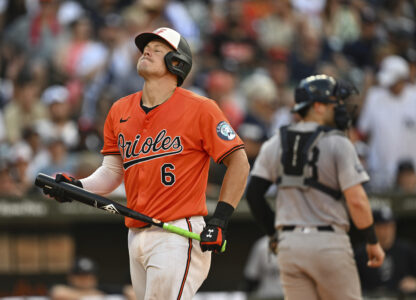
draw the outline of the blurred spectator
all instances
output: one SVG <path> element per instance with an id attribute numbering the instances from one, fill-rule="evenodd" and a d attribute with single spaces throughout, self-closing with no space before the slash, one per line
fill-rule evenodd
<path id="1" fill-rule="evenodd" d="M 277 98 L 276 109 L 273 118 L 272 123 L 270 131 L 269 129 L 270 134 L 273 134 L 282 126 L 289 124 L 292 120 L 294 116 L 290 111 L 294 104 L 294 100 L 293 96 L 294 94 L 292 86 L 290 84 L 290 69 L 288 65 L 287 56 L 281 56 L 283 57 L 274 58 L 270 61 L 267 67 L 268 72 L 271 78 L 274 82 L 277 89 Z"/>
<path id="2" fill-rule="evenodd" d="M 2 143 L 6 141 L 6 130 L 4 122 L 3 112 L 4 111 L 0 110 L 0 143 Z"/>
<path id="3" fill-rule="evenodd" d="M 105 19 L 110 15 L 119 14 L 122 9 L 126 6 L 126 3 L 130 3 L 131 1 L 107 0 L 98 0 L 96 1 L 90 1 L 83 3 L 88 11 L 91 18 L 90 18 L 94 26 L 94 32 L 99 34 L 100 29 L 105 25 L 106 21 Z M 72 2 L 74 1 L 69 1 Z"/>
<path id="4" fill-rule="evenodd" d="M 23 15 L 25 15 L 27 11 L 26 6 L 26 1 L 22 0 L 17 0 L 13 1 L 7 0 L 3 0 L 1 1 L 0 2 L 0 31 L 3 31 L 5 27 L 6 28 L 18 18 Z"/>
<path id="5" fill-rule="evenodd" d="M 377 33 L 378 23 L 376 12 L 370 7 L 365 7 L 360 14 L 360 35 L 355 40 L 351 40 L 345 43 L 342 50 L 345 55 L 354 62 L 357 67 L 362 68 L 367 68 L 369 67 L 374 68 L 376 64 L 375 57 L 376 59 L 376 50 L 381 42 L 380 38 Z"/>
<path id="6" fill-rule="evenodd" d="M 414 150 L 416 147 L 416 101 L 414 101 L 416 94 L 416 86 L 407 84 L 409 73 L 408 63 L 402 58 L 398 56 L 389 56 L 382 61 L 380 70 L 377 75 L 378 77 L 379 85 L 370 89 L 367 95 L 358 123 L 358 128 L 363 135 L 367 138 L 369 143 L 368 166 L 371 180 L 370 184 L 373 189 L 382 190 L 393 188 L 396 169 L 399 161 L 406 159 L 416 163 L 416 153 Z"/>
<path id="7" fill-rule="evenodd" d="M 57 11 L 59 7 L 59 0 L 39 0 L 39 7 L 36 12 L 37 13 L 24 15 L 17 19 L 6 29 L 5 36 L 6 43 L 12 43 L 17 45 L 26 51 L 28 56 L 32 58 L 39 58 L 48 61 L 50 61 L 53 56 L 54 49 L 57 41 L 63 31 L 57 19 Z M 30 1 L 25 1 L 25 3 L 30 3 Z"/>
<path id="8" fill-rule="evenodd" d="M 244 279 L 242 285 L 242 289 L 256 299 L 284 299 L 283 290 L 280 281 L 280 273 L 277 261 L 277 256 L 270 251 L 269 246 L 269 236 L 263 236 L 255 242 L 250 251 L 249 256 L 244 268 Z"/>
<path id="9" fill-rule="evenodd" d="M 389 11 L 384 16 L 383 20 L 387 32 L 387 36 L 391 45 L 394 49 L 394 53 L 403 57 L 406 55 L 406 51 L 413 45 L 415 36 L 415 4 L 405 0 L 401 0 L 399 1 L 389 1 Z"/>
<path id="10" fill-rule="evenodd" d="M 291 69 L 291 82 L 300 82 L 304 78 L 316 74 L 317 68 L 321 57 L 322 45 L 322 36 L 318 31 L 307 25 L 304 25 L 301 32 L 298 36 L 299 40 L 296 42 L 296 46 L 291 53 L 289 59 L 289 65 Z"/>
<path id="11" fill-rule="evenodd" d="M 87 14 L 81 13 L 70 25 L 70 32 L 69 36 L 61 40 L 56 50 L 54 59 L 55 67 L 58 72 L 62 76 L 66 86 L 69 90 L 70 95 L 69 100 L 72 106 L 73 112 L 78 114 L 82 104 L 81 102 L 84 90 L 88 89 L 88 85 L 104 65 L 108 53 L 104 45 L 94 40 L 92 24 Z"/>
<path id="12" fill-rule="evenodd" d="M 39 88 L 33 76 L 27 73 L 23 70 L 19 75 L 15 84 L 14 92 L 14 96 L 11 102 L 8 103 L 4 110 L 4 116 L 8 142 L 13 144 L 21 138 L 22 129 L 28 127 L 33 126 L 37 120 L 47 117 L 47 112 L 44 104 L 39 101 Z"/>
<path id="13" fill-rule="evenodd" d="M 19 197 L 23 195 L 25 191 L 20 189 L 19 185 L 16 182 L 14 177 L 12 173 L 13 169 L 10 161 L 11 153 L 10 148 L 4 143 L 0 143 L 0 196 L 17 196 Z"/>
<path id="14" fill-rule="evenodd" d="M 176 31 L 180 32 L 186 38 L 195 54 L 202 46 L 199 28 L 190 14 L 186 6 L 186 2 L 182 1 L 177 1 L 169 0 L 171 1 L 166 1 L 167 3 L 165 10 L 166 17 L 171 23 Z"/>
<path id="15" fill-rule="evenodd" d="M 82 108 L 81 117 L 91 122 L 96 122 L 100 114 L 106 115 L 114 100 L 120 98 L 126 94 L 130 94 L 136 92 L 143 85 L 143 81 L 141 77 L 137 76 L 136 66 L 138 53 L 137 49 L 131 41 L 127 32 L 124 28 L 125 22 L 118 14 L 108 14 L 103 21 L 104 22 L 100 28 L 99 33 L 100 40 L 106 46 L 108 51 L 105 63 L 92 80 L 85 92 Z"/>
<path id="16" fill-rule="evenodd" d="M 52 300 L 77 300 L 84 299 L 87 297 L 104 297 L 104 292 L 100 291 L 98 288 L 97 265 L 91 259 L 84 257 L 80 257 L 75 260 L 73 265 L 67 276 L 67 285 L 62 284 L 58 284 L 52 287 L 50 291 L 50 296 Z"/>
<path id="17" fill-rule="evenodd" d="M 278 91 L 273 80 L 270 77 L 268 73 L 260 69 L 244 79 L 241 84 L 241 89 L 246 97 L 247 101 L 247 113 L 244 121 L 248 121 L 253 120 L 253 122 L 259 123 L 264 129 L 266 136 L 271 136 L 270 128 L 273 120 L 273 116 L 278 103 Z"/>
<path id="18" fill-rule="evenodd" d="M 208 97 L 216 101 L 219 106 L 224 113 L 234 130 L 237 130 L 243 119 L 244 112 L 242 107 L 244 107 L 242 98 L 237 92 L 236 88 L 238 83 L 238 78 L 236 74 L 223 70 L 212 70 L 208 75 L 206 79 L 205 86 L 205 90 Z"/>
<path id="19" fill-rule="evenodd" d="M 271 8 L 272 9 L 267 16 L 258 20 L 256 26 L 253 28 L 257 29 L 257 34 L 260 45 L 271 58 L 274 58 L 288 55 L 293 45 L 296 34 L 298 24 L 296 15 L 293 12 L 291 7 L 290 0 L 282 0 L 280 1 L 272 1 Z M 279 31 L 275 29 L 279 27 Z"/>
<path id="20" fill-rule="evenodd" d="M 59 172 L 63 172 L 69 174 L 73 176 L 76 170 L 77 163 L 77 159 L 78 155 L 76 154 L 70 154 L 63 140 L 59 138 L 55 138 L 48 141 L 48 149 L 49 157 L 48 162 L 43 168 L 38 171 L 40 172 L 52 176 Z"/>
<path id="21" fill-rule="evenodd" d="M 57 15 L 58 20 L 60 24 L 66 28 L 81 15 L 84 13 L 84 9 L 78 2 L 70 0 L 69 1 L 63 0 L 64 1 L 61 0 Z"/>
<path id="22" fill-rule="evenodd" d="M 152 31 L 152 28 L 169 27 L 173 27 L 171 23 L 167 19 L 164 13 L 167 0 L 133 0 L 132 4 L 123 9 L 123 14 L 125 18 L 136 25 L 136 33 L 146 31 Z"/>
<path id="23" fill-rule="evenodd" d="M 40 135 L 43 141 L 47 143 L 50 139 L 62 139 L 69 150 L 77 148 L 80 139 L 77 124 L 73 121 L 70 118 L 71 109 L 69 101 L 69 91 L 63 86 L 55 85 L 47 88 L 43 93 L 41 99 L 44 104 L 49 108 L 49 118 L 41 119 L 36 122 L 36 130 Z"/>
<path id="24" fill-rule="evenodd" d="M 325 35 L 331 48 L 335 51 L 340 51 L 345 43 L 355 40 L 358 38 L 360 31 L 360 26 L 359 13 L 351 0 L 327 0 L 325 6 L 323 13 L 323 30 L 325 31 Z"/>
<path id="25" fill-rule="evenodd" d="M 6 104 L 10 102 L 13 97 L 14 89 L 14 85 L 25 64 L 26 60 L 23 51 L 14 45 L 6 43 L 2 43 L 0 38 L 0 109 L 3 109 Z M 24 70 L 26 72 L 28 71 Z"/>
<path id="26" fill-rule="evenodd" d="M 259 64 L 259 58 L 263 57 L 262 52 L 254 38 L 250 37 L 244 29 L 244 20 L 241 16 L 241 12 L 237 6 L 236 10 L 230 11 L 230 15 L 226 16 L 224 23 L 218 30 L 210 35 L 206 45 L 205 46 L 205 50 L 216 58 L 217 62 L 217 67 L 221 67 L 232 72 L 238 72 L 241 77 L 251 73 Z M 230 1 L 228 5 L 234 5 L 235 1 Z"/>
<path id="27" fill-rule="evenodd" d="M 39 171 L 47 165 L 49 161 L 49 154 L 45 146 L 44 141 L 42 141 L 41 137 L 36 128 L 33 127 L 23 128 L 22 135 L 22 142 L 26 143 L 30 147 L 32 155 L 28 166 L 26 175 L 29 181 L 33 183 Z"/>
<path id="28" fill-rule="evenodd" d="M 321 29 L 322 25 L 322 21 L 321 16 L 325 8 L 326 0 L 290 0 L 294 10 L 300 14 L 303 19 L 312 26 L 316 29 Z"/>
<path id="29" fill-rule="evenodd" d="M 23 195 L 29 192 L 30 189 L 33 188 L 33 183 L 32 178 L 28 178 L 28 169 L 32 159 L 33 155 L 32 151 L 30 147 L 26 142 L 20 141 L 12 146 L 10 150 L 10 156 L 9 158 L 11 166 L 11 175 L 15 183 Z"/>
<path id="30" fill-rule="evenodd" d="M 246 78 L 241 84 L 241 88 L 247 99 L 247 107 L 248 109 L 242 122 L 238 128 L 238 133 L 244 142 L 247 155 L 250 165 L 252 166 L 263 142 L 271 135 L 270 131 L 277 102 L 277 90 L 273 81 L 266 73 L 256 72 Z"/>
<path id="31" fill-rule="evenodd" d="M 397 168 L 395 186 L 395 190 L 399 192 L 411 194 L 416 194 L 416 174 L 413 162 L 409 161 L 403 161 L 401 162 L 400 162 Z"/>
<path id="32" fill-rule="evenodd" d="M 381 245 L 386 254 L 385 260 L 383 264 L 380 268 L 371 268 L 367 267 L 367 258 L 365 246 L 361 246 L 356 249 L 356 260 L 359 273 L 364 294 L 378 296 L 397 296 L 401 294 L 416 293 L 416 248 L 412 245 L 401 239 L 396 237 L 396 223 L 390 207 L 384 206 L 373 210 L 374 221 L 376 234 Z"/>

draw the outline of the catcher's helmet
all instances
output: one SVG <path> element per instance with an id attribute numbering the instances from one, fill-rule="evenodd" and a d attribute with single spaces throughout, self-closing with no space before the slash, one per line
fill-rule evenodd
<path id="1" fill-rule="evenodd" d="M 297 112 L 310 105 L 315 102 L 332 103 L 336 103 L 340 100 L 344 100 L 350 96 L 354 92 L 358 93 L 357 89 L 352 85 L 344 81 L 336 80 L 330 76 L 322 74 L 318 75 L 310 76 L 301 81 L 295 91 L 295 105 L 292 110 L 293 112 Z"/>
<path id="2" fill-rule="evenodd" d="M 176 31 L 172 29 L 166 27 L 162 27 L 157 29 L 151 33 L 149 32 L 139 34 L 135 39 L 135 43 L 141 52 L 143 52 L 145 46 L 151 41 L 157 38 L 159 38 L 167 42 L 175 51 L 171 51 L 166 54 L 164 58 L 167 69 L 173 74 L 177 75 L 178 79 L 177 86 L 181 86 L 186 77 L 189 73 L 191 69 L 192 65 L 192 56 L 190 48 L 186 40 Z M 178 64 L 174 66 L 173 61 L 177 62 Z"/>

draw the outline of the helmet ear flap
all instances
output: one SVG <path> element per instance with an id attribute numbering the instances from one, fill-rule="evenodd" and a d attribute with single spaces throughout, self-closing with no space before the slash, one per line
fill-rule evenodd
<path id="1" fill-rule="evenodd" d="M 177 75 L 178 79 L 177 86 L 181 86 L 184 80 L 190 71 L 192 66 L 192 60 L 183 54 L 173 51 L 171 51 L 166 54 L 164 58 L 165 64 L 169 72 L 173 73 L 173 74 Z"/>

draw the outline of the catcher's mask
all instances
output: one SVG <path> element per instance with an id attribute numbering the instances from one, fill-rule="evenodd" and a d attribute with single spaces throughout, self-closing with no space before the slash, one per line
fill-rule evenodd
<path id="1" fill-rule="evenodd" d="M 164 58 L 166 66 L 169 71 L 177 76 L 177 86 L 181 86 L 183 82 L 189 73 L 191 69 L 192 65 L 192 56 L 190 48 L 186 40 L 176 31 L 172 29 L 165 27 L 160 28 L 152 32 L 147 32 L 139 34 L 135 39 L 135 44 L 143 54 L 144 47 L 151 41 L 157 38 L 159 38 L 165 41 L 175 50 L 167 53 Z"/>
<path id="2" fill-rule="evenodd" d="M 358 90 L 351 83 L 341 80 L 336 80 L 332 77 L 327 75 L 322 74 L 307 77 L 301 81 L 295 91 L 295 105 L 292 110 L 292 112 L 298 112 L 315 102 L 330 103 L 335 103 L 336 105 L 334 109 L 334 119 L 337 128 L 343 130 L 348 128 L 351 123 L 351 117 L 346 108 L 345 101 L 352 93 L 358 94 Z"/>

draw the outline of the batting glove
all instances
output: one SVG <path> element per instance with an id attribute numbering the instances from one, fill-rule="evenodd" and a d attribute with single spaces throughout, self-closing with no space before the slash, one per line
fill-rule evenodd
<path id="1" fill-rule="evenodd" d="M 221 252 L 221 249 L 225 241 L 225 230 L 217 225 L 215 225 L 221 223 L 221 220 L 213 218 L 207 222 L 207 226 L 204 229 L 200 234 L 201 238 L 200 244 L 202 251 L 213 251 L 217 253 Z"/>
<path id="2" fill-rule="evenodd" d="M 55 188 L 49 189 L 45 187 L 43 189 L 43 193 L 52 197 L 56 200 L 61 203 L 66 202 L 72 202 L 72 199 L 66 196 L 64 190 L 59 188 Z M 59 183 L 60 182 L 65 182 L 82 188 L 83 187 L 81 181 L 76 179 L 75 178 L 64 173 L 58 173 L 55 178 L 55 182 Z"/>
<path id="3" fill-rule="evenodd" d="M 206 226 L 203 230 L 200 235 L 201 239 L 200 244 L 202 251 L 213 251 L 216 253 L 220 253 L 223 246 L 226 240 L 225 237 L 225 232 L 228 224 L 228 220 L 234 210 L 232 206 L 226 202 L 220 201 L 217 206 L 212 218 L 208 221 Z"/>

